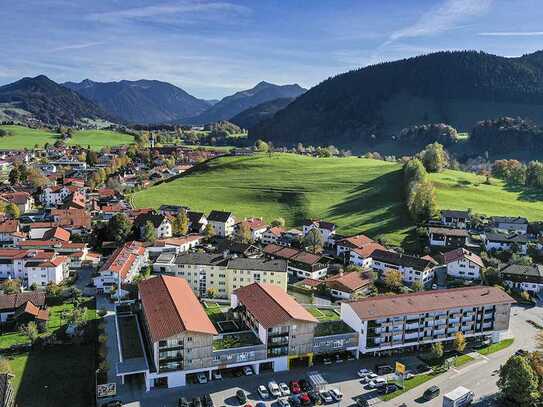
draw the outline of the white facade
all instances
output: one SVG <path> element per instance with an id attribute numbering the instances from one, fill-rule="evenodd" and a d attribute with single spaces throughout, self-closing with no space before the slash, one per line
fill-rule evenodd
<path id="1" fill-rule="evenodd" d="M 215 236 L 226 237 L 231 236 L 234 232 L 235 220 L 233 216 L 230 216 L 226 222 L 213 221 L 208 219 L 208 224 L 212 226 Z"/>
<path id="2" fill-rule="evenodd" d="M 455 261 L 453 261 L 447 264 L 447 274 L 452 277 L 457 278 L 471 280 L 481 280 L 480 266 L 477 264 L 465 258 L 462 258 Z"/>
<path id="3" fill-rule="evenodd" d="M 371 257 L 367 257 L 365 258 L 353 250 L 350 253 L 349 262 L 354 265 L 366 268 L 371 267 L 372 267 L 373 262 Z"/>
<path id="4" fill-rule="evenodd" d="M 69 270 L 69 266 L 68 259 L 67 260 L 56 266 L 52 264 L 50 266 L 40 267 L 42 266 L 34 267 L 27 267 L 28 287 L 30 287 L 34 284 L 39 287 L 44 287 L 51 283 L 58 284 L 62 282 L 68 275 Z"/>
<path id="5" fill-rule="evenodd" d="M 402 275 L 404 282 L 411 284 L 417 281 L 421 282 L 424 286 L 432 282 L 434 277 L 434 270 L 433 268 L 422 270 L 416 270 L 411 267 L 400 266 L 392 264 L 385 263 L 378 261 L 373 260 L 372 264 L 372 268 L 382 273 L 389 269 L 398 270 Z"/>
<path id="6" fill-rule="evenodd" d="M 330 245 L 334 244 L 334 240 L 333 237 L 335 234 L 335 230 L 332 230 L 318 227 L 316 224 L 312 223 L 313 224 L 305 225 L 303 227 L 303 235 L 306 236 L 309 232 L 310 230 L 315 229 L 319 232 L 322 237 L 325 244 L 326 245 Z"/>

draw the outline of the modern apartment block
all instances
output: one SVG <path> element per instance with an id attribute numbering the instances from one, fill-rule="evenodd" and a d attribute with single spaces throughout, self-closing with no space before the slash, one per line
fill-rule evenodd
<path id="1" fill-rule="evenodd" d="M 462 332 L 466 338 L 479 336 L 492 337 L 493 341 L 498 341 L 504 332 L 508 331 L 511 305 L 515 301 L 502 290 L 494 287 L 479 286 L 474 287 L 421 292 L 394 296 L 369 297 L 356 301 L 341 303 L 341 318 L 359 334 L 359 352 L 377 354 L 397 349 L 415 349 L 437 342 L 453 340 L 457 332 Z"/>
<path id="2" fill-rule="evenodd" d="M 178 276 L 186 279 L 196 295 L 200 297 L 212 296 L 218 298 L 229 298 L 233 291 L 241 287 L 257 282 L 273 284 L 278 286 L 286 292 L 288 282 L 287 261 L 279 259 L 245 258 L 231 258 L 225 257 L 221 254 L 189 253 L 184 254 L 164 253 L 157 258 L 153 266 L 154 273 Z"/>

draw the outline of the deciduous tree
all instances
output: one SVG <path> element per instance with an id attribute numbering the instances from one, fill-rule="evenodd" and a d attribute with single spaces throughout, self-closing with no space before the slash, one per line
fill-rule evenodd
<path id="1" fill-rule="evenodd" d="M 530 364 L 525 357 L 514 355 L 508 359 L 506 363 L 500 367 L 499 375 L 499 379 L 497 383 L 502 395 L 504 404 L 513 407 L 531 407 L 535 406 L 540 396 L 538 389 L 538 379 Z"/>
<path id="2" fill-rule="evenodd" d="M 457 352 L 462 353 L 464 350 L 466 346 L 466 341 L 464 336 L 462 332 L 457 332 L 455 335 L 454 344 L 453 342 L 454 348 Z"/>
<path id="3" fill-rule="evenodd" d="M 316 228 L 312 228 L 304 237 L 302 241 L 304 247 L 308 247 L 311 252 L 315 254 L 321 251 L 324 245 L 324 240 L 320 232 Z"/>

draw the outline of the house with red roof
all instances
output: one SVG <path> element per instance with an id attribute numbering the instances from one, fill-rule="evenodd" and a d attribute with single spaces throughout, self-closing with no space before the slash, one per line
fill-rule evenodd
<path id="1" fill-rule="evenodd" d="M 0 200 L 1 200 L 8 204 L 11 203 L 16 204 L 22 214 L 31 211 L 34 205 L 34 199 L 30 193 L 22 191 L 16 191 L 12 192 L 4 192 L 0 194 Z"/>
<path id="2" fill-rule="evenodd" d="M 19 242 L 26 238 L 26 234 L 21 231 L 19 221 L 11 219 L 7 219 L 0 223 L 0 245 L 3 247 L 13 247 Z"/>

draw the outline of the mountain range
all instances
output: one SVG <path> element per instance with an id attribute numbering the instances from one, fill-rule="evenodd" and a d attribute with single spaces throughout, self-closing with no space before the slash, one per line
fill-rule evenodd
<path id="1" fill-rule="evenodd" d="M 186 118 L 198 115 L 210 108 L 212 104 L 204 100 L 196 98 L 180 88 L 169 83 L 153 80 L 144 80 L 130 81 L 124 80 L 116 82 L 97 82 L 87 79 L 79 83 L 67 82 L 63 85 L 95 103 L 114 116 L 128 123 L 160 123 L 181 121 Z"/>
<path id="2" fill-rule="evenodd" d="M 77 93 L 56 83 L 42 74 L 33 78 L 26 77 L 9 85 L 0 86 L 0 120 L 17 120 L 30 117 L 51 125 L 76 125 L 82 118 L 95 119 L 112 119 L 111 115 L 106 112 L 94 103 L 82 97 Z"/>
<path id="3" fill-rule="evenodd" d="M 543 51 L 518 57 L 510 58 L 472 51 L 440 52 L 412 58 L 370 66 L 335 76 L 324 81 L 297 98 L 270 118 L 255 125 L 249 132 L 251 139 L 263 138 L 270 139 L 276 145 L 293 144 L 300 142 L 319 145 L 330 144 L 365 147 L 395 142 L 395 135 L 408 126 L 427 123 L 446 123 L 461 131 L 470 131 L 478 121 L 505 116 L 522 117 L 543 125 Z"/>
<path id="4" fill-rule="evenodd" d="M 252 128 L 259 123 L 272 117 L 277 112 L 282 109 L 283 109 L 295 99 L 294 97 L 288 97 L 286 98 L 281 98 L 270 100 L 247 109 L 230 118 L 229 121 L 244 129 Z"/>

